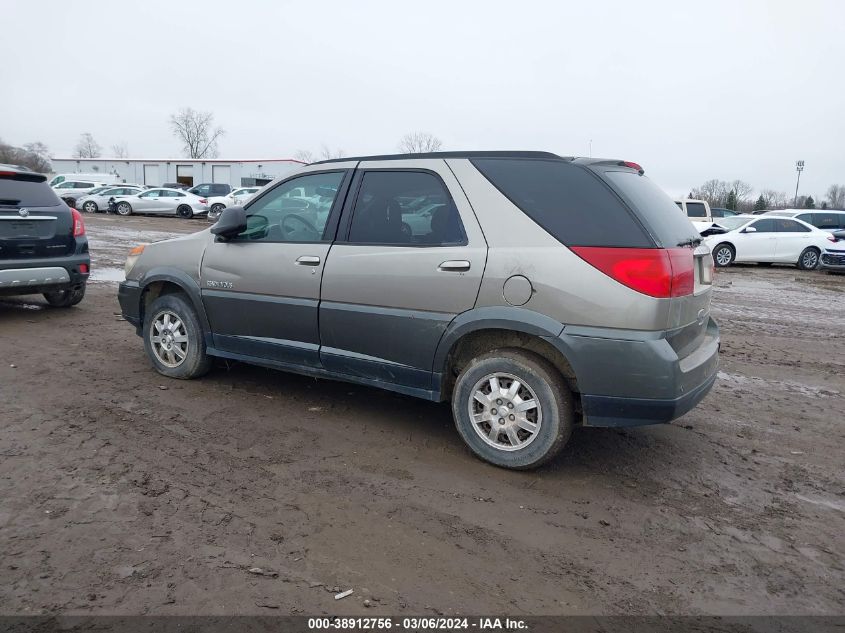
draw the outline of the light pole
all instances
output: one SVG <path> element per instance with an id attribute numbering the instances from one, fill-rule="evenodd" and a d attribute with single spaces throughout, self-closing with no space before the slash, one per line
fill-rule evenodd
<path id="1" fill-rule="evenodd" d="M 796 187 L 794 201 L 794 207 L 797 208 L 797 204 L 798 192 L 800 181 L 801 172 L 803 171 L 805 162 L 803 160 L 799 160 L 794 164 L 796 165 L 797 177 Z"/>

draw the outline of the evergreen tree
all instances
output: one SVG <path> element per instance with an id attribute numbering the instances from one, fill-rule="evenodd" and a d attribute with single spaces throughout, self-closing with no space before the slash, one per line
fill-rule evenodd
<path id="1" fill-rule="evenodd" d="M 761 211 L 767 209 L 767 203 L 765 199 L 762 194 L 761 194 L 755 203 L 754 207 L 754 211 Z"/>
<path id="2" fill-rule="evenodd" d="M 812 209 L 816 208 L 815 207 L 815 202 L 812 196 L 808 196 L 805 202 L 805 208 Z"/>
<path id="3" fill-rule="evenodd" d="M 735 190 L 732 189 L 729 193 L 725 204 L 726 208 L 732 210 L 737 211 L 737 196 Z"/>

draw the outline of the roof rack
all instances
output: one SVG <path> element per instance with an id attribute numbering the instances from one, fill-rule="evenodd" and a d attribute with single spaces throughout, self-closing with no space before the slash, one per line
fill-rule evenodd
<path id="1" fill-rule="evenodd" d="M 345 157 L 316 161 L 310 164 L 320 164 L 353 161 L 381 161 L 438 158 L 442 159 L 451 158 L 519 158 L 544 159 L 573 160 L 569 157 L 562 157 L 551 152 L 535 151 L 450 151 L 446 152 L 414 153 Z"/>

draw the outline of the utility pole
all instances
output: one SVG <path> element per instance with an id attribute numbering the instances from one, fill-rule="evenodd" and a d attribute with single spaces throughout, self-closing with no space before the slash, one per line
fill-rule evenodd
<path id="1" fill-rule="evenodd" d="M 803 160 L 799 160 L 794 164 L 796 165 L 797 177 L 796 187 L 793 207 L 797 209 L 797 202 L 800 179 L 801 173 L 804 169 L 805 161 Z"/>

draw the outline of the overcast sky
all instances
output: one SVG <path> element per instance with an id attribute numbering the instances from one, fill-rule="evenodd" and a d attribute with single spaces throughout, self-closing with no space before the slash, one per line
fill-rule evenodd
<path id="1" fill-rule="evenodd" d="M 427 130 L 442 139 L 444 149 L 538 149 L 569 155 L 593 155 L 637 161 L 669 193 L 682 193 L 710 178 L 746 180 L 756 187 L 795 192 L 795 159 L 807 161 L 800 193 L 822 195 L 831 183 L 845 184 L 845 2 L 838 0 L 632 1 L 366 1 L 133 0 L 113 1 L 2 0 L 4 26 L 0 46 L 0 138 L 12 144 L 44 141 L 55 156 L 69 156 L 80 133 L 91 131 L 108 156 L 111 144 L 125 140 L 133 157 L 178 157 L 179 145 L 169 132 L 168 116 L 183 106 L 212 111 L 227 134 L 219 145 L 222 158 L 280 158 L 325 144 L 350 154 L 393 153 L 403 133 Z"/>

